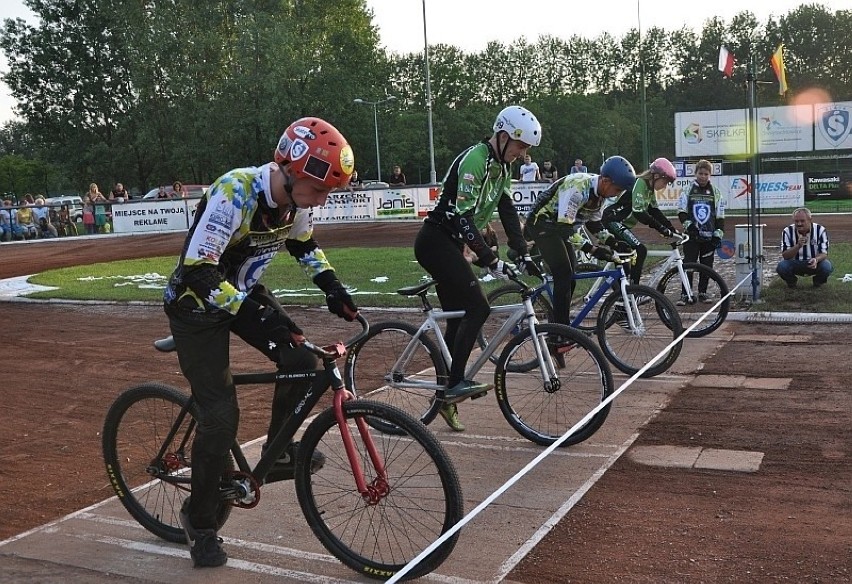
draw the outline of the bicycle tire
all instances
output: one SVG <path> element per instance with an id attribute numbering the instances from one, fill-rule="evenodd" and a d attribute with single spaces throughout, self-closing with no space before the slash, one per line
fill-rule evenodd
<path id="1" fill-rule="evenodd" d="M 522 287 L 516 283 L 510 283 L 495 289 L 486 296 L 491 307 L 512 304 L 518 304 L 522 302 L 520 294 Z M 485 350 L 490 340 L 505 322 L 506 313 L 495 314 L 491 313 L 478 334 L 477 341 L 480 349 Z M 540 323 L 553 322 L 553 310 L 550 300 L 546 291 L 542 289 L 533 297 L 533 307 Z M 502 351 L 499 347 L 494 350 L 489 359 L 495 365 L 498 361 Z M 526 318 L 515 325 L 512 336 L 520 333 L 522 329 L 526 327 Z"/>
<path id="2" fill-rule="evenodd" d="M 394 575 L 463 517 L 463 498 L 459 479 L 451 460 L 436 437 L 420 422 L 394 406 L 369 400 L 359 399 L 344 402 L 343 410 L 367 483 L 385 494 L 369 501 L 355 488 L 352 469 L 345 448 L 341 448 L 341 437 L 333 408 L 328 408 L 313 420 L 302 437 L 295 463 L 295 488 L 300 506 L 309 526 L 325 548 L 347 566 L 364 576 L 384 580 Z M 384 420 L 384 424 L 401 429 L 400 435 L 368 430 L 383 462 L 387 478 L 386 486 L 375 471 L 355 422 L 358 418 Z M 417 578 L 435 570 L 453 551 L 459 536 L 458 531 L 405 575 L 405 579 Z M 312 475 L 309 470 L 312 455 L 319 448 L 327 458 L 324 466 Z"/>
<path id="3" fill-rule="evenodd" d="M 597 336 L 601 349 L 611 363 L 621 371 L 629 375 L 635 374 L 683 332 L 683 330 L 676 307 L 661 292 L 644 285 L 627 285 L 627 294 L 636 296 L 643 327 L 641 331 L 635 332 L 620 325 L 625 320 L 621 294 L 610 294 L 601 308 L 598 318 Z M 668 370 L 677 359 L 681 351 L 683 342 L 682 340 L 670 348 L 658 361 L 641 375 L 642 378 L 654 377 Z"/>
<path id="4" fill-rule="evenodd" d="M 708 279 L 707 293 L 714 304 L 720 299 L 728 294 L 729 290 L 724 278 L 711 268 L 699 263 L 683 263 L 683 269 L 695 285 L 703 273 Z M 694 329 L 688 333 L 686 337 L 695 338 L 703 337 L 717 330 L 725 321 L 730 309 L 730 299 L 728 298 L 712 313 L 706 318 Z M 656 289 L 664 294 L 672 303 L 676 303 L 681 297 L 683 290 L 678 268 L 674 266 L 664 273 Z M 696 302 L 676 307 L 680 315 L 684 330 L 694 323 L 711 305 Z M 698 295 L 694 292 L 693 299 Z"/>
<path id="5" fill-rule="evenodd" d="M 109 409 L 105 419 L 102 437 L 102 446 L 107 475 L 119 500 L 135 520 L 150 532 L 167 541 L 186 544 L 185 534 L 180 523 L 179 514 L 183 501 L 191 495 L 190 455 L 197 411 L 194 405 L 190 410 L 190 419 L 184 420 L 174 442 L 166 451 L 170 461 L 156 459 L 165 439 L 180 412 L 189 400 L 189 396 L 175 388 L 157 383 L 145 383 L 131 388 L 121 393 Z M 217 529 L 225 523 L 233 507 L 223 502 L 217 514 Z M 228 470 L 234 469 L 233 459 L 229 457 Z M 154 469 L 163 473 L 156 477 Z"/>
<path id="6" fill-rule="evenodd" d="M 431 423 L 437 415 L 441 404 L 435 399 L 435 389 L 423 389 L 394 387 L 394 382 L 404 379 L 446 385 L 448 377 L 447 366 L 436 344 L 431 338 L 421 335 L 415 352 L 400 370 L 392 371 L 396 361 L 418 331 L 418 327 L 403 321 L 387 321 L 372 326 L 367 336 L 348 352 L 344 370 L 345 384 L 348 390 L 359 397 L 367 397 L 374 401 L 393 405 L 425 424 Z M 384 431 L 392 433 L 395 429 L 389 426 L 381 426 L 381 419 L 369 422 Z"/>
<path id="7" fill-rule="evenodd" d="M 589 332 L 595 331 L 597 327 L 597 318 L 601 307 L 611 291 L 605 293 L 591 309 L 580 323 L 577 324 L 575 328 Z M 581 294 L 585 295 L 592 285 L 596 280 L 586 279 L 576 280 L 580 290 L 575 290 L 574 297 L 582 298 Z M 579 263 L 576 268 L 575 273 L 586 273 L 600 271 L 604 268 L 594 263 Z M 579 309 L 584 308 L 584 303 L 578 299 Z M 586 282 L 591 282 L 586 287 L 582 284 Z"/>
<path id="8" fill-rule="evenodd" d="M 552 444 L 613 392 L 613 382 L 611 370 L 600 348 L 585 334 L 563 324 L 541 324 L 536 327 L 536 337 L 528 327 L 511 339 L 501 355 L 495 374 L 495 392 L 501 412 L 509 424 L 520 434 L 534 443 L 545 446 Z M 542 376 L 542 364 L 533 356 L 536 366 L 524 370 L 519 367 L 511 367 L 511 361 L 516 358 L 526 364 L 536 352 L 533 343 L 537 341 L 544 343 L 555 336 L 574 346 L 561 355 L 565 365 L 557 369 L 553 378 L 548 377 L 549 386 L 545 386 Z M 560 445 L 565 447 L 582 442 L 592 436 L 606 420 L 610 409 L 608 404 Z M 546 345 L 540 345 L 546 351 Z"/>

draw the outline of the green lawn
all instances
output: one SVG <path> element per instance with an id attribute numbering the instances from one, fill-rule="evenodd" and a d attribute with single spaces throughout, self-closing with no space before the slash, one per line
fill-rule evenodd
<path id="1" fill-rule="evenodd" d="M 29 295 L 34 298 L 58 298 L 76 300 L 142 301 L 159 302 L 168 276 L 174 267 L 175 256 L 148 258 L 53 270 L 35 276 L 29 280 L 35 284 L 56 287 L 56 289 Z M 356 248 L 336 249 L 329 253 L 329 259 L 336 267 L 341 281 L 349 287 L 358 305 L 376 307 L 419 307 L 418 301 L 395 294 L 398 288 L 416 284 L 428 277 L 414 259 L 412 248 Z M 831 258 L 835 271 L 827 285 L 817 290 L 812 289 L 809 279 L 802 280 L 798 288 L 790 291 L 778 277 L 764 283 L 760 302 L 750 309 L 762 311 L 788 311 L 852 313 L 852 284 L 838 281 L 846 273 L 852 273 L 852 244 L 839 243 L 831 246 Z M 288 254 L 279 254 L 262 279 L 283 303 L 307 306 L 324 306 L 324 296 L 312 283 L 293 259 Z M 502 283 L 493 281 L 483 284 L 487 292 Z"/>

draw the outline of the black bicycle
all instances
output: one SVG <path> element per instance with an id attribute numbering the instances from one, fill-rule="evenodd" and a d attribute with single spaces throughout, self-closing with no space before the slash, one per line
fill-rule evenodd
<path id="1" fill-rule="evenodd" d="M 318 540 L 341 562 L 366 577 L 383 580 L 390 578 L 463 517 L 462 491 L 454 466 L 440 443 L 422 423 L 394 406 L 355 397 L 344 388 L 336 361 L 370 331 L 365 318 L 358 316 L 363 331 L 347 342 L 320 348 L 307 341 L 304 346 L 322 359 L 322 368 L 312 371 L 247 373 L 233 375 L 235 384 L 273 384 L 278 380 L 311 378 L 311 386 L 252 469 L 238 442 L 232 446 L 229 467 L 220 482 L 221 504 L 218 514 L 218 527 L 224 524 L 234 507 L 251 508 L 257 506 L 268 473 L 329 387 L 334 391 L 333 405 L 315 417 L 303 433 L 295 462 L 295 488 L 300 508 Z M 107 473 L 118 499 L 139 523 L 156 535 L 171 542 L 186 543 L 178 515 L 184 500 L 191 495 L 191 455 L 198 408 L 190 395 L 161 383 L 147 383 L 125 390 L 110 407 L 105 420 L 102 441 Z M 404 576 L 415 579 L 436 569 L 451 553 L 459 537 L 457 532 Z M 327 457 L 324 466 L 312 474 L 310 467 L 313 453 L 319 449 Z M 170 350 L 174 343 L 158 342 L 159 350 Z M 395 427 L 395 433 L 381 432 L 380 427 Z"/>

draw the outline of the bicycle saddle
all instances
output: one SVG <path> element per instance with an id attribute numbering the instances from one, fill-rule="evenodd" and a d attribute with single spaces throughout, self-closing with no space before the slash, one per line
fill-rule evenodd
<path id="1" fill-rule="evenodd" d="M 428 289 L 435 284 L 435 281 L 431 279 L 420 284 L 413 286 L 401 288 L 397 290 L 397 293 L 404 296 L 411 296 L 418 295 Z"/>

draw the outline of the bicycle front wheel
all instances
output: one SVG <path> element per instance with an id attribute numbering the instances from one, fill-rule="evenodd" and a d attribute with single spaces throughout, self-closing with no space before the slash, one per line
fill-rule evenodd
<path id="1" fill-rule="evenodd" d="M 347 389 L 360 397 L 367 397 L 372 400 L 393 405 L 427 425 L 435 419 L 441 404 L 435 400 L 435 385 L 446 385 L 448 376 L 446 365 L 440 351 L 434 341 L 422 335 L 412 342 L 419 328 L 403 321 L 388 321 L 372 326 L 367 336 L 348 352 L 345 368 L 345 382 Z M 393 432 L 394 428 L 384 426 L 383 431 Z M 381 420 L 377 419 L 370 423 L 380 424 Z M 402 357 L 410 346 L 407 357 Z"/>
<path id="2" fill-rule="evenodd" d="M 487 297 L 490 307 L 494 307 L 519 304 L 523 301 L 520 293 L 522 288 L 517 283 L 512 283 L 500 287 L 490 292 Z M 478 342 L 480 349 L 484 350 L 510 315 L 506 313 L 496 313 L 492 311 L 480 331 L 478 338 Z M 538 321 L 542 323 L 554 322 L 552 305 L 547 293 L 543 287 L 532 297 L 532 302 Z M 496 364 L 503 349 L 498 347 L 494 349 L 489 360 Z M 520 333 L 522 329 L 526 327 L 526 319 L 517 323 L 513 329 L 512 336 Z"/>
<path id="3" fill-rule="evenodd" d="M 367 485 L 367 493 L 360 493 L 354 482 L 352 466 L 343 446 L 333 407 L 323 411 L 307 428 L 301 440 L 296 461 L 295 486 L 299 504 L 311 529 L 326 549 L 346 565 L 362 575 L 383 580 L 390 578 L 460 520 L 463 515 L 463 500 L 460 483 L 452 462 L 437 439 L 424 425 L 401 410 L 387 404 L 360 399 L 344 402 L 343 409 L 347 431 L 353 439 L 355 456 Z M 406 579 L 420 577 L 433 571 L 452 553 L 459 535 L 458 531 L 405 575 Z M 312 475 L 309 470 L 313 452 L 318 450 L 326 456 L 325 466 Z M 383 432 L 358 421 L 378 420 L 401 431 L 397 435 Z M 384 472 L 378 472 L 368 450 L 368 441 L 375 447 Z"/>
<path id="4" fill-rule="evenodd" d="M 676 266 L 665 272 L 657 286 L 657 290 L 663 293 L 671 302 L 676 304 L 684 328 L 688 328 L 730 291 L 722 277 L 714 269 L 699 263 L 683 263 L 683 269 L 692 287 L 688 295 L 683 287 L 679 271 Z M 693 338 L 703 337 L 717 330 L 726 320 L 730 307 L 730 299 L 726 299 L 692 330 L 686 336 Z M 699 294 L 705 281 L 707 285 L 702 298 Z"/>
<path id="5" fill-rule="evenodd" d="M 495 374 L 496 395 L 500 409 L 508 423 L 520 434 L 534 443 L 547 446 L 553 443 L 610 395 L 613 390 L 612 374 L 606 359 L 594 342 L 583 333 L 562 324 L 541 324 L 536 326 L 536 336 L 528 327 L 511 339 L 501 355 Z M 561 446 L 568 446 L 586 440 L 599 429 L 607 417 L 610 408 L 608 404 L 569 437 Z M 548 343 L 557 351 L 556 356 L 550 357 Z M 537 363 L 532 367 L 518 366 L 529 362 Z"/>
<path id="6" fill-rule="evenodd" d="M 634 298 L 635 302 L 628 302 L 626 307 L 621 294 L 610 294 L 601 308 L 598 318 L 597 336 L 602 350 L 611 363 L 622 372 L 632 375 L 636 373 L 660 353 L 681 334 L 683 329 L 675 306 L 661 293 L 654 289 L 644 285 L 628 285 L 626 294 Z M 666 351 L 656 363 L 643 372 L 641 377 L 648 378 L 661 374 L 670 368 L 681 352 L 682 340 Z M 626 310 L 631 310 L 630 304 L 635 306 L 632 326 L 628 319 Z"/>
<path id="7" fill-rule="evenodd" d="M 197 413 L 193 405 L 181 418 L 181 414 L 190 397 L 177 389 L 157 383 L 147 383 L 127 390 L 118 397 L 107 413 L 102 436 L 102 445 L 108 478 L 118 498 L 134 519 L 152 533 L 170 542 L 185 543 L 186 539 L 179 518 L 179 513 L 184 500 L 189 497 L 191 489 L 191 451 L 195 433 Z M 232 509 L 230 504 L 223 502 L 219 508 L 217 521 L 219 528 L 225 523 Z M 229 458 L 229 469 L 234 469 L 233 460 Z M 164 442 L 171 435 L 171 441 Z"/>

